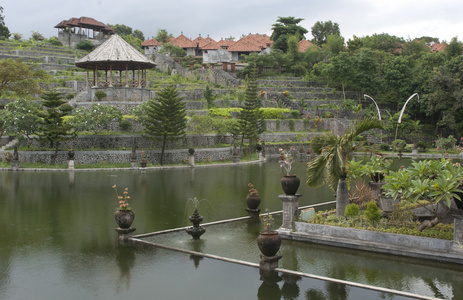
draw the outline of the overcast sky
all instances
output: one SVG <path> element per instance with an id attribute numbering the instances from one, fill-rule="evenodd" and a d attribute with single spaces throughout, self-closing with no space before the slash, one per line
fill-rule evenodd
<path id="1" fill-rule="evenodd" d="M 291 16 L 304 19 L 300 24 L 310 32 L 305 36 L 308 40 L 312 39 L 311 28 L 317 21 L 331 21 L 339 24 L 342 35 L 346 41 L 354 35 L 361 37 L 378 33 L 386 33 L 407 39 L 425 36 L 437 37 L 441 40 L 449 41 L 456 36 L 462 41 L 463 23 L 463 1 L 459 0 L 328 0 L 321 1 L 305 0 L 234 0 L 230 1 L 216 0 L 173 0 L 169 1 L 139 0 L 3 0 L 0 4 L 4 9 L 5 22 L 11 33 L 21 33 L 27 40 L 31 35 L 31 31 L 38 31 L 47 38 L 57 35 L 58 30 L 53 27 L 61 21 L 74 17 L 90 17 L 107 24 L 123 24 L 142 31 L 147 39 L 155 36 L 158 29 L 165 29 L 176 37 L 183 32 L 188 37 L 194 39 L 200 34 L 204 37 L 208 35 L 216 40 L 232 36 L 238 39 L 242 34 L 255 33 L 265 33 L 270 35 L 272 26 L 279 16 Z"/>

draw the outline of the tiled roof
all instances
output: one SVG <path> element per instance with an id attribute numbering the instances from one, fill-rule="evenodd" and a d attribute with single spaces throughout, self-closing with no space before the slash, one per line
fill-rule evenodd
<path id="1" fill-rule="evenodd" d="M 439 52 L 444 51 L 447 46 L 444 42 L 440 43 L 435 43 L 431 46 L 431 50 L 429 51 L 434 52 Z"/>
<path id="2" fill-rule="evenodd" d="M 153 38 L 151 39 L 145 40 L 142 44 L 142 46 L 148 47 L 149 46 L 153 46 L 153 47 L 162 45 L 162 43 Z"/>
<path id="3" fill-rule="evenodd" d="M 222 49 L 219 45 L 218 47 L 218 43 L 214 41 L 212 41 L 206 44 L 201 47 L 202 50 L 213 50 Z"/>
<path id="4" fill-rule="evenodd" d="M 105 24 L 92 18 L 86 17 L 82 17 L 78 18 L 71 18 L 68 20 L 64 20 L 59 23 L 54 27 L 57 28 L 70 28 L 74 27 L 87 28 L 97 30 L 105 31 L 108 33 L 113 34 L 114 30 Z"/>
<path id="5" fill-rule="evenodd" d="M 207 38 L 203 38 L 200 36 L 193 40 L 193 41 L 197 46 L 199 48 L 203 49 L 203 45 L 204 46 L 212 42 L 216 43 L 215 42 L 215 40 L 214 40 L 208 36 Z"/>
<path id="6" fill-rule="evenodd" d="M 301 52 L 305 52 L 307 49 L 308 48 L 312 45 L 313 45 L 313 43 L 304 39 L 303 39 L 299 42 L 298 47 L 298 51 Z"/>
<path id="7" fill-rule="evenodd" d="M 154 67 L 156 64 L 134 48 L 117 34 L 115 34 L 90 53 L 76 62 L 76 66 L 85 68 L 94 65 L 98 65 L 100 70 L 102 67 L 107 69 L 109 65 L 117 65 L 118 63 L 122 66 L 124 66 L 128 63 L 133 66 L 138 66 L 148 68 Z"/>
<path id="8" fill-rule="evenodd" d="M 227 48 L 233 44 L 235 43 L 235 42 L 231 40 L 221 39 L 218 43 L 217 41 L 217 45 L 222 48 Z"/>
<path id="9" fill-rule="evenodd" d="M 190 39 L 185 36 L 185 35 L 182 34 L 176 38 L 172 39 L 170 42 L 172 45 L 181 47 L 182 48 L 195 48 L 196 46 L 196 44 Z"/>
<path id="10" fill-rule="evenodd" d="M 228 48 L 228 51 L 233 52 L 259 52 L 268 47 L 274 43 L 270 39 L 266 34 L 253 34 L 255 35 L 250 34 L 250 35 L 243 37 Z"/>

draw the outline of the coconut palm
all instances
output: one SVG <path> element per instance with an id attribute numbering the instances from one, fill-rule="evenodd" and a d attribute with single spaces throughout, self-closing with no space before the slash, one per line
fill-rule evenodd
<path id="1" fill-rule="evenodd" d="M 357 124 L 349 128 L 346 134 L 341 136 L 328 132 L 323 135 L 315 137 L 311 142 L 312 148 L 318 156 L 308 164 L 307 173 L 307 186 L 312 187 L 318 187 L 326 183 L 328 184 L 330 188 L 336 191 L 336 208 L 337 216 L 344 216 L 345 208 L 349 203 L 349 195 L 346 181 L 347 173 L 346 168 L 348 161 L 348 156 L 356 149 L 356 145 L 354 141 L 360 134 L 366 131 L 377 128 L 382 128 L 381 120 L 368 118 L 361 121 Z"/>

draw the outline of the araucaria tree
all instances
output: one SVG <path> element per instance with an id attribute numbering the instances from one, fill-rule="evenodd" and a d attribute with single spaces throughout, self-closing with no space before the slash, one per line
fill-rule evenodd
<path id="1" fill-rule="evenodd" d="M 238 116 L 238 131 L 241 136 L 241 142 L 240 147 L 242 150 L 244 139 L 248 139 L 250 146 L 254 145 L 259 137 L 261 133 L 263 133 L 265 125 L 264 120 L 263 113 L 261 109 L 261 105 L 259 101 L 257 88 L 256 69 L 255 63 L 252 67 L 250 76 L 248 77 L 245 95 L 244 105 L 239 108 L 241 108 L 240 112 Z"/>
<path id="2" fill-rule="evenodd" d="M 179 97 L 179 93 L 174 86 L 168 86 L 158 93 L 157 101 L 151 100 L 148 102 L 147 113 L 148 116 L 144 123 L 146 136 L 151 139 L 162 142 L 162 147 L 160 160 L 160 164 L 163 165 L 164 154 L 167 141 L 175 141 L 185 137 L 186 119 L 186 110 L 184 102 L 182 102 L 183 97 Z"/>
<path id="3" fill-rule="evenodd" d="M 42 105 L 47 109 L 39 114 L 42 119 L 40 123 L 39 132 L 39 141 L 44 142 L 49 142 L 51 148 L 56 149 L 52 160 L 52 164 L 55 164 L 59 146 L 62 141 L 72 138 L 68 133 L 69 128 L 64 122 L 63 118 L 69 114 L 68 105 L 66 107 L 61 105 L 68 103 L 62 99 L 62 95 L 58 92 L 48 91 L 42 97 L 43 101 Z"/>

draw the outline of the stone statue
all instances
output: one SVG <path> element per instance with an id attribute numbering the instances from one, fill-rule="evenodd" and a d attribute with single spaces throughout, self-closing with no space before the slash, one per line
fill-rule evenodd
<path id="1" fill-rule="evenodd" d="M 13 160 L 18 161 L 19 159 L 19 155 L 18 150 L 16 144 L 14 147 L 13 158 Z"/>

